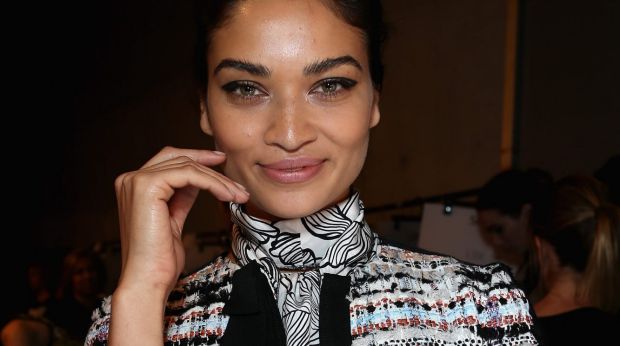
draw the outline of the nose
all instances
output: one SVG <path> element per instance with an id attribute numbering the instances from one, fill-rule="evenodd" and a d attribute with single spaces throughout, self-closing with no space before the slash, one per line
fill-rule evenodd
<path id="1" fill-rule="evenodd" d="M 265 142 L 270 145 L 276 146 L 288 152 L 294 152 L 299 150 L 303 147 L 317 139 L 317 130 L 316 125 L 313 121 L 310 107 L 304 102 L 299 102 L 296 100 L 286 100 L 275 103 L 269 125 L 265 134 Z"/>

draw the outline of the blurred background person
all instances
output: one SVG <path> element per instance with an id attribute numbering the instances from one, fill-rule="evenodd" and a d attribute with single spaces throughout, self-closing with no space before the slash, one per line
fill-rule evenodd
<path id="1" fill-rule="evenodd" d="M 493 248 L 495 258 L 511 267 L 516 281 L 530 297 L 533 302 L 540 296 L 536 289 L 538 278 L 533 255 L 533 235 L 532 230 L 535 224 L 545 224 L 548 217 L 552 194 L 553 180 L 550 174 L 542 170 L 536 169 L 525 170 L 513 169 L 501 172 L 491 178 L 479 191 L 476 207 L 478 224 L 484 240 Z"/>
<path id="2" fill-rule="evenodd" d="M 64 259 L 62 273 L 54 297 L 36 309 L 30 309 L 27 314 L 23 314 L 12 320 L 2 329 L 1 336 L 3 345 L 8 346 L 27 345 L 31 346 L 44 345 L 82 345 L 91 323 L 91 314 L 104 295 L 103 288 L 106 282 L 106 273 L 104 265 L 98 254 L 90 249 L 77 249 L 67 254 Z"/>
<path id="3" fill-rule="evenodd" d="M 92 312 L 103 297 L 103 291 L 106 281 L 106 272 L 104 264 L 98 254 L 90 249 L 80 249 L 70 253 L 65 257 L 62 276 L 56 294 L 56 299 L 49 307 L 48 317 L 59 327 L 63 329 L 72 338 L 83 341 L 90 325 Z"/>
<path id="4" fill-rule="evenodd" d="M 20 312 L 25 313 L 38 314 L 38 310 L 44 309 L 54 297 L 56 287 L 59 274 L 60 263 L 63 255 L 52 251 L 39 250 L 32 254 L 27 261 L 25 270 L 21 273 L 28 288 L 24 291 L 22 301 L 24 305 Z"/>
<path id="5" fill-rule="evenodd" d="M 3 304 L 2 337 L 2 345 L 47 345 L 48 326 L 40 322 L 40 317 L 44 315 L 48 305 L 53 298 L 62 255 L 52 253 L 43 249 L 31 250 L 27 261 L 14 263 L 11 269 L 15 272 L 12 290 L 9 294 L 11 298 Z"/>
<path id="6" fill-rule="evenodd" d="M 539 319 L 538 324 L 546 345 L 597 345 L 606 344 L 613 339 L 620 324 L 618 313 L 620 306 L 620 220 L 620 209 L 606 200 L 604 185 L 592 177 L 580 176 L 571 176 L 558 181 L 555 191 L 549 224 L 545 227 L 535 227 L 534 233 L 541 278 L 545 294 L 543 298 L 533 306 Z"/>

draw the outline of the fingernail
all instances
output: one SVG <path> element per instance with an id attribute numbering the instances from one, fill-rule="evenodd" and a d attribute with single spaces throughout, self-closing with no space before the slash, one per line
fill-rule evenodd
<path id="1" fill-rule="evenodd" d="M 214 152 L 214 154 L 223 156 L 226 155 L 224 152 L 218 151 L 212 151 L 213 154 Z"/>

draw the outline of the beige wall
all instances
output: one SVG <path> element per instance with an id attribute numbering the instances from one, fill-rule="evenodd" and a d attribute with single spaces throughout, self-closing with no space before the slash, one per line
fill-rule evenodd
<path id="1" fill-rule="evenodd" d="M 504 63 L 505 5 L 503 1 L 385 1 L 387 19 L 393 29 L 385 51 L 386 71 L 385 88 L 381 99 L 382 121 L 372 133 L 370 150 L 366 167 L 358 182 L 368 206 L 467 189 L 476 188 L 499 169 L 499 157 Z M 386 217 L 385 213 L 374 218 Z"/>
<path id="2" fill-rule="evenodd" d="M 573 173 L 591 174 L 603 165 L 611 155 L 620 155 L 620 47 L 618 40 L 620 13 L 620 1 L 599 1 L 593 2 L 548 0 L 527 2 L 523 9 L 525 21 L 524 29 L 522 78 L 523 92 L 520 99 L 521 110 L 520 115 L 518 157 L 521 164 L 527 167 L 541 167 L 551 172 L 556 178 Z"/>

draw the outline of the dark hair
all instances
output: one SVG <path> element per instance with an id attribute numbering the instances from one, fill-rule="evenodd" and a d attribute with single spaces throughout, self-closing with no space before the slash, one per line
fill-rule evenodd
<path id="1" fill-rule="evenodd" d="M 603 183 L 607 185 L 608 193 L 610 202 L 620 206 L 620 153 L 612 156 L 606 161 L 604 165 L 594 172 L 594 177 Z"/>
<path id="2" fill-rule="evenodd" d="M 525 171 L 517 169 L 513 169 L 501 172 L 490 179 L 479 191 L 476 206 L 477 210 L 484 210 L 495 209 L 502 213 L 515 217 L 519 216 L 524 205 L 529 204 L 533 207 L 530 218 L 530 225 L 534 226 L 546 224 L 551 203 L 553 187 L 553 180 L 550 174 L 540 169 L 532 169 Z"/>
<path id="3" fill-rule="evenodd" d="M 386 28 L 383 18 L 382 6 L 380 0 L 323 0 L 321 1 L 337 15 L 349 24 L 359 29 L 363 34 L 366 40 L 371 78 L 375 89 L 381 91 L 384 69 L 382 61 L 382 49 L 386 36 Z M 207 80 L 208 76 L 206 59 L 207 53 L 214 31 L 225 25 L 232 15 L 236 5 L 243 0 L 196 0 L 196 10 L 198 26 L 196 56 L 196 75 L 201 97 L 204 97 L 207 86 Z"/>

